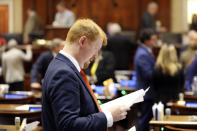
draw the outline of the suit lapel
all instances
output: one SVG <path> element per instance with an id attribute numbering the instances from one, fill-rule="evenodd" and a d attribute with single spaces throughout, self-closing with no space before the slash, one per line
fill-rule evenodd
<path id="1" fill-rule="evenodd" d="M 61 60 L 65 62 L 65 63 L 69 65 L 69 67 L 73 68 L 72 69 L 81 81 L 88 92 L 94 102 L 94 103 L 98 110 L 99 110 L 95 101 L 91 93 L 84 80 L 80 73 L 71 61 L 65 56 L 59 53 L 58 53 L 56 57 L 56 58 Z"/>
<path id="2" fill-rule="evenodd" d="M 155 59 L 152 55 L 145 47 L 141 45 L 140 48 L 145 51 L 148 55 L 149 56 L 151 57 L 151 61 L 153 61 L 154 63 Z"/>

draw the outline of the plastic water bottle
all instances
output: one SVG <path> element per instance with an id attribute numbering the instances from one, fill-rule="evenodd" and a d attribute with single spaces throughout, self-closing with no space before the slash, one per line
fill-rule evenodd
<path id="1" fill-rule="evenodd" d="M 15 125 L 17 130 L 19 130 L 20 126 L 20 117 L 15 117 Z"/>
<path id="2" fill-rule="evenodd" d="M 159 113 L 158 117 L 159 115 L 159 120 L 163 120 L 164 116 L 164 106 L 161 101 L 160 103 L 159 101 L 158 108 Z"/>
<path id="3" fill-rule="evenodd" d="M 170 108 L 166 108 L 165 112 L 167 117 L 168 120 L 171 116 L 171 109 Z"/>

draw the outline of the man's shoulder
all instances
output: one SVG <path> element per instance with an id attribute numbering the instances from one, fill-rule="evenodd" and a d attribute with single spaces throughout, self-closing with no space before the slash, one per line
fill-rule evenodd
<path id="1" fill-rule="evenodd" d="M 10 54 L 14 55 L 13 54 L 17 55 L 21 53 L 23 53 L 20 49 L 16 49 L 14 48 L 12 49 L 11 49 L 4 53 L 3 54 L 7 56 L 8 55 L 12 55 Z"/>
<path id="2" fill-rule="evenodd" d="M 143 47 L 141 46 L 139 46 L 136 52 L 135 57 L 135 61 L 141 60 L 141 58 L 148 57 L 151 55 L 147 52 L 149 51 L 145 51 L 147 50 Z"/>
<path id="3" fill-rule="evenodd" d="M 51 51 L 49 51 L 41 53 L 40 57 L 50 59 L 48 58 L 53 57 L 53 55 Z"/>
<path id="4" fill-rule="evenodd" d="M 147 52 L 145 48 L 145 46 L 144 48 L 141 44 L 137 49 L 136 54 L 144 55 L 148 53 Z"/>
<path id="5" fill-rule="evenodd" d="M 51 51 L 48 51 L 41 53 L 41 56 L 46 56 L 51 55 L 52 57 L 52 52 Z"/>

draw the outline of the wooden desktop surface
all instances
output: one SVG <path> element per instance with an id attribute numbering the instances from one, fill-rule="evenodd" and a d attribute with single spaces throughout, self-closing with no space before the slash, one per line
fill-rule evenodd
<path id="1" fill-rule="evenodd" d="M 25 104 L 0 104 L 0 112 L 1 116 L 3 114 L 31 114 L 34 113 L 29 111 L 23 110 L 17 110 L 16 107 L 24 105 Z M 38 112 L 42 112 L 40 111 L 35 111 Z"/>
<path id="2" fill-rule="evenodd" d="M 193 122 L 194 121 L 190 121 L 190 118 L 193 116 L 185 115 L 172 115 L 168 120 L 167 116 L 164 116 L 164 120 L 158 121 L 157 121 L 153 119 L 149 122 L 151 126 L 152 125 L 178 125 L 193 126 L 197 126 L 197 121 Z"/>
<path id="3" fill-rule="evenodd" d="M 41 121 L 41 111 L 37 111 L 31 112 L 27 110 L 17 110 L 16 107 L 24 105 L 25 104 L 0 104 L 0 125 L 13 125 L 14 123 L 15 116 L 16 117 L 20 117 L 21 119 L 21 120 L 25 118 L 27 118 L 27 122 L 40 121 Z"/>

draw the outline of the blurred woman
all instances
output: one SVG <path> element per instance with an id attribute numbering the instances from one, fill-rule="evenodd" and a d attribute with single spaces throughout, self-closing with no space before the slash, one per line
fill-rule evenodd
<path id="1" fill-rule="evenodd" d="M 181 64 L 179 64 L 176 50 L 174 46 L 172 45 L 163 45 L 160 50 L 156 63 L 153 73 L 152 81 L 152 85 L 155 90 L 155 96 L 156 94 L 155 101 L 156 102 L 162 101 L 164 104 L 171 100 L 175 100 L 178 98 L 178 94 L 181 92 L 182 92 L 184 85 L 184 75 Z"/>

